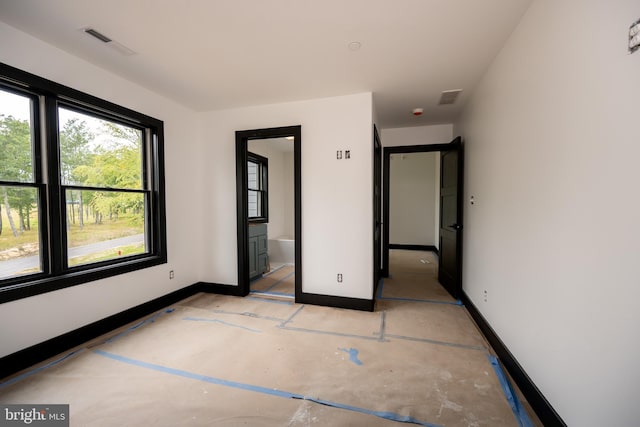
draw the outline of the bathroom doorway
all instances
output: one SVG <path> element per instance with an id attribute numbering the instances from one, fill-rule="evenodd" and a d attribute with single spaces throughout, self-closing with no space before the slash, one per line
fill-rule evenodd
<path id="1" fill-rule="evenodd" d="M 301 244 L 300 151 L 300 126 L 242 131 L 236 132 L 238 237 L 238 281 L 242 296 L 250 294 L 255 296 L 295 300 L 301 291 Z"/>

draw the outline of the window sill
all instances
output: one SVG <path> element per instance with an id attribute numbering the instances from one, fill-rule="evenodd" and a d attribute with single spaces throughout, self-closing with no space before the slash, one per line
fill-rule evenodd
<path id="1" fill-rule="evenodd" d="M 31 276 L 36 278 L 32 280 L 26 276 L 23 281 L 12 284 L 9 284 L 0 288 L 0 304 L 34 296 L 66 288 L 135 271 L 166 263 L 167 261 L 166 257 L 148 255 L 143 257 L 121 262 L 115 265 L 112 264 L 79 271 L 71 272 L 56 276 Z"/>

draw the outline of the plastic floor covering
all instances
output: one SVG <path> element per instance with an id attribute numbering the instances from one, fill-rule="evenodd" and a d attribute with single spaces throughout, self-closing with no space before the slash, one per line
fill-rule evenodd
<path id="1" fill-rule="evenodd" d="M 509 383 L 463 306 L 447 295 L 434 279 L 435 259 L 430 253 L 393 251 L 391 275 L 379 289 L 375 313 L 321 307 L 250 296 L 243 298 L 201 293 L 137 322 L 0 382 L 0 403 L 70 404 L 71 426 L 391 426 L 408 425 L 439 426 L 518 426 L 537 425 L 518 404 L 517 396 L 509 396 Z"/>

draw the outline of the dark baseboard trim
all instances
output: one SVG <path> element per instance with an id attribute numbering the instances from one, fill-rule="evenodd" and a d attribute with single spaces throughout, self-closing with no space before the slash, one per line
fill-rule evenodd
<path id="1" fill-rule="evenodd" d="M 472 317 L 496 353 L 498 357 L 520 389 L 527 400 L 545 427 L 556 426 L 566 427 L 566 423 L 562 419 L 529 377 L 521 366 L 474 304 L 472 302 L 466 293 L 462 290 L 462 301 Z"/>
<path id="2" fill-rule="evenodd" d="M 195 285 L 199 286 L 199 291 L 202 292 L 218 294 L 224 295 L 239 296 L 246 296 L 246 294 L 243 294 L 241 287 L 237 286 L 220 284 L 216 283 L 200 282 Z"/>
<path id="3" fill-rule="evenodd" d="M 406 250 L 423 251 L 427 251 L 432 252 L 436 254 L 438 254 L 438 250 L 435 246 L 431 245 L 424 245 L 402 244 L 389 244 L 389 249 L 399 249 Z"/>
<path id="4" fill-rule="evenodd" d="M 296 303 L 317 305 L 365 311 L 374 311 L 374 300 L 334 296 L 308 293 L 301 293 L 296 296 Z"/>
<path id="5" fill-rule="evenodd" d="M 194 284 L 116 314 L 27 348 L 0 358 L 0 378 L 4 378 L 52 357 L 141 318 L 202 291 L 201 284 Z"/>
<path id="6" fill-rule="evenodd" d="M 235 286 L 204 282 L 199 282 L 147 302 L 40 343 L 0 358 L 0 380 L 82 344 L 137 320 L 200 292 L 237 296 L 243 296 L 241 287 Z M 367 311 L 374 311 L 374 301 L 362 299 L 303 293 L 296 302 L 301 303 Z"/>

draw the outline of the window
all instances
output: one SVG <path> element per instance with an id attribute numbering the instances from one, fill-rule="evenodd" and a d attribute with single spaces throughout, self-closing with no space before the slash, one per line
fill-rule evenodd
<path id="1" fill-rule="evenodd" d="M 0 63 L 0 303 L 124 273 L 166 262 L 166 242 L 164 197 L 163 122 L 139 113 L 7 66 Z"/>
<path id="2" fill-rule="evenodd" d="M 268 222 L 268 159 L 253 153 L 248 152 L 248 209 L 249 221 L 256 222 Z"/>

